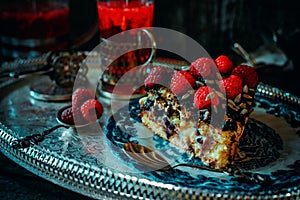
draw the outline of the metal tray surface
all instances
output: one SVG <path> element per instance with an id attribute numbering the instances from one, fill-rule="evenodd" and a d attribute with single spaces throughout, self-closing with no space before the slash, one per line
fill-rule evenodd
<path id="1" fill-rule="evenodd" d="M 45 78 L 41 76 L 34 79 L 26 79 L 2 86 L 0 96 L 0 140 L 1 152 L 24 168 L 41 177 L 65 188 L 96 199 L 125 199 L 129 198 L 146 199 L 213 199 L 244 198 L 259 199 L 300 198 L 300 149 L 297 145 L 300 141 L 300 99 L 279 89 L 260 83 L 257 90 L 255 111 L 251 117 L 271 128 L 280 136 L 283 142 L 283 149 L 278 160 L 256 170 L 260 172 L 273 173 L 274 177 L 281 178 L 274 187 L 268 185 L 267 189 L 255 190 L 258 186 L 254 184 L 247 185 L 248 189 L 223 189 L 204 187 L 192 187 L 188 184 L 165 181 L 163 175 L 157 178 L 139 172 L 133 167 L 120 159 L 120 155 L 113 150 L 106 136 L 113 133 L 98 132 L 91 127 L 78 133 L 74 128 L 61 128 L 48 135 L 43 142 L 31 147 L 22 149 L 16 149 L 11 146 L 12 142 L 16 139 L 41 132 L 58 124 L 56 120 L 56 114 L 59 109 L 71 102 L 46 102 L 33 99 L 29 94 L 30 85 L 34 81 Z M 104 127 L 111 115 L 109 106 L 102 102 L 106 105 L 104 114 L 99 123 Z M 287 177 L 284 184 L 278 184 L 284 179 L 282 175 Z M 284 174 L 279 174 L 284 171 Z"/>

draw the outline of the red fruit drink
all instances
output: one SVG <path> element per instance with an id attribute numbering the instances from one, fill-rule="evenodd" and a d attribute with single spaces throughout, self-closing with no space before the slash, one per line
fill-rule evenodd
<path id="1" fill-rule="evenodd" d="M 2 54 L 15 57 L 21 56 L 26 54 L 29 52 L 46 52 L 52 50 L 59 50 L 65 48 L 67 45 L 67 40 L 70 32 L 69 11 L 68 4 L 47 2 L 48 1 L 34 3 L 26 1 L 19 1 L 21 2 L 8 4 L 2 8 L 0 8 L 0 26 L 2 27 L 0 31 L 1 42 L 3 46 L 2 50 Z"/>
<path id="2" fill-rule="evenodd" d="M 154 7 L 153 1 L 140 1 L 136 0 L 128 1 L 125 0 L 121 1 L 104 1 L 98 0 L 98 5 L 97 3 L 99 20 L 100 38 L 106 39 L 114 35 L 122 32 L 128 30 L 137 28 L 148 27 L 152 27 Z M 146 62 L 149 58 L 151 54 L 151 49 L 141 49 L 135 51 L 129 52 L 123 55 L 114 61 L 108 68 L 104 74 L 102 78 L 102 89 L 111 92 L 114 88 L 115 84 L 119 83 L 120 85 L 119 79 L 127 72 L 131 70 L 131 75 L 129 82 L 135 82 L 140 76 L 140 71 L 132 71 L 133 68 Z M 121 83 L 123 87 L 122 91 L 114 91 L 114 93 L 123 94 L 131 93 L 137 89 L 133 87 L 126 81 Z M 142 37 L 144 41 L 150 40 L 145 34 Z M 132 32 L 132 34 L 137 34 L 136 32 Z M 112 49 L 116 49 L 119 47 L 114 47 Z M 126 41 L 122 41 L 122 42 L 126 43 Z"/>
<path id="3" fill-rule="evenodd" d="M 153 19 L 154 6 L 153 2 L 148 2 L 132 1 L 128 2 L 124 1 L 111 1 L 105 2 L 99 1 L 97 6 L 98 6 L 99 25 L 100 33 L 100 38 L 107 38 L 115 34 L 128 30 L 136 28 L 147 27 L 151 27 Z"/>

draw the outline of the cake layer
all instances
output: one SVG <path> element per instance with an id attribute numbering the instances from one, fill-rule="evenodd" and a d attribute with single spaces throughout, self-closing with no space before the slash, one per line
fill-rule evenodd
<path id="1" fill-rule="evenodd" d="M 140 103 L 142 110 L 140 116 L 143 124 L 149 128 L 150 130 L 164 139 L 167 140 L 179 148 L 191 154 L 191 156 L 202 160 L 205 164 L 214 168 L 225 168 L 233 159 L 237 150 L 238 141 L 242 135 L 246 121 L 236 121 L 236 130 L 222 130 L 213 126 L 209 122 L 209 120 L 205 121 L 198 120 L 200 113 L 204 110 L 199 110 L 197 114 L 193 113 L 196 109 L 186 107 L 185 105 L 181 105 L 177 98 L 170 89 L 163 87 L 156 89 L 152 89 L 148 91 L 148 96 L 140 99 Z M 224 123 L 232 118 L 227 114 L 224 119 Z M 244 120 L 249 119 L 246 116 Z M 204 111 L 209 112 L 206 108 Z"/>

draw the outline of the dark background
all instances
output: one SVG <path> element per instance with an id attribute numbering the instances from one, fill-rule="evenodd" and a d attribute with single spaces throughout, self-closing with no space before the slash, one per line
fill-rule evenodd
<path id="1" fill-rule="evenodd" d="M 192 0 L 164 0 L 155 2 L 154 26 L 173 29 L 186 34 L 201 44 L 214 59 L 221 54 L 228 54 L 233 60 L 237 56 L 232 50 L 233 43 L 237 42 L 243 46 L 246 51 L 251 52 L 255 51 L 261 46 L 265 44 L 271 44 L 276 46 L 283 50 L 293 64 L 293 68 L 289 70 L 283 70 L 284 66 L 281 68 L 274 66 L 267 66 L 258 70 L 260 81 L 282 89 L 300 97 L 300 64 L 299 59 L 300 33 L 300 25 L 299 21 L 300 17 L 300 7 L 298 1 L 288 0 Z M 237 57 L 236 64 L 240 61 Z M 276 35 L 277 41 L 273 40 Z"/>
<path id="2" fill-rule="evenodd" d="M 244 60 L 231 50 L 233 45 L 236 41 L 243 46 L 246 51 L 253 52 L 263 45 L 270 44 L 275 45 L 281 49 L 288 57 L 294 66 L 288 70 L 274 66 L 268 66 L 258 70 L 260 77 L 260 81 L 282 89 L 300 97 L 300 80 L 298 77 L 300 73 L 300 63 L 298 58 L 300 42 L 300 9 L 299 2 L 294 0 L 190 0 L 156 0 L 155 6 L 153 26 L 167 28 L 181 32 L 192 38 L 202 45 L 213 58 L 223 54 L 229 55 L 234 60 L 236 65 Z M 71 0 L 72 18 L 72 23 L 73 37 L 83 32 L 92 24 L 97 16 L 97 10 L 93 8 L 95 4 L 94 0 L 85 1 L 89 2 L 83 5 L 81 0 Z M 98 34 L 89 42 L 81 46 L 79 49 L 92 49 L 98 42 Z M 163 51 L 157 50 L 157 57 L 168 57 L 180 59 L 174 55 Z M 277 41 L 273 40 L 276 35 Z"/>
<path id="3" fill-rule="evenodd" d="M 198 0 L 157 0 L 155 3 L 155 8 L 153 26 L 167 28 L 175 30 L 185 34 L 199 42 L 213 57 L 223 53 L 230 53 L 233 42 L 239 42 L 247 51 L 252 51 L 258 48 L 265 39 L 272 41 L 273 34 L 277 32 L 286 40 L 293 40 L 295 35 L 298 35 L 299 31 L 300 7 L 298 1 L 292 0 Z M 85 32 L 87 28 L 93 24 L 97 17 L 97 13 L 94 0 L 82 1 L 84 0 L 71 0 L 71 19 L 73 38 Z M 89 46 L 85 46 L 84 48 L 92 47 L 98 43 L 95 39 Z"/>
<path id="4" fill-rule="evenodd" d="M 287 55 L 294 64 L 294 68 L 289 70 L 284 70 L 270 66 L 263 69 L 259 70 L 260 80 L 264 82 L 292 93 L 300 97 L 299 60 L 299 27 L 300 9 L 298 1 L 284 0 L 192 0 L 157 0 L 155 3 L 155 13 L 153 26 L 158 27 L 169 28 L 183 33 L 191 37 L 200 43 L 210 53 L 212 57 L 222 54 L 234 55 L 231 49 L 234 42 L 238 42 L 248 51 L 253 51 L 266 42 L 274 43 L 273 38 L 275 33 L 279 34 L 279 41 L 277 45 L 284 50 Z M 83 197 L 53 184 L 38 177 L 23 169 L 0 153 L 0 199 L 83 199 Z M 72 37 L 76 37 L 85 32 L 87 28 L 97 20 L 97 12 L 94 0 L 71 0 L 72 28 Z M 83 50 L 90 50 L 98 43 L 98 37 L 96 34 L 90 41 L 80 46 L 78 49 Z M 158 56 L 165 56 L 165 53 L 158 52 Z"/>
<path id="5" fill-rule="evenodd" d="M 153 26 L 167 28 L 175 30 L 185 34 L 191 37 L 201 44 L 213 57 L 222 53 L 230 52 L 233 43 L 238 42 L 249 51 L 254 50 L 260 46 L 262 42 L 262 37 L 272 41 L 272 35 L 276 32 L 280 32 L 283 37 L 288 40 L 292 38 L 299 30 L 300 7 L 297 0 L 160 0 L 156 0 Z M 69 0 L 70 8 L 72 35 L 72 39 L 79 37 L 89 29 L 97 20 L 96 0 Z M 79 47 L 81 49 L 90 49 L 98 43 L 97 33 L 93 39 Z M 16 2 L 20 0 L 4 0 L 0 2 L 0 8 L 8 2 Z M 38 2 L 44 0 L 34 0 Z M 7 27 L 1 27 L 2 30 Z"/>
<path id="6" fill-rule="evenodd" d="M 294 0 L 190 0 L 157 0 L 155 3 L 153 26 L 158 27 L 167 28 L 181 32 L 194 39 L 205 48 L 212 58 L 215 58 L 221 54 L 229 55 L 237 65 L 244 60 L 231 50 L 233 45 L 236 41 L 243 46 L 246 51 L 253 52 L 263 45 L 275 45 L 284 51 L 290 60 L 293 67 L 287 70 L 283 66 L 279 68 L 275 66 L 268 66 L 258 70 L 260 81 L 282 89 L 300 97 L 300 80 L 298 77 L 300 73 L 300 63 L 298 57 L 298 49 L 300 45 L 300 7 L 298 1 Z M 72 33 L 71 38 L 77 38 L 87 31 L 97 20 L 96 0 L 90 0 L 86 1 L 80 0 L 70 0 L 71 16 L 71 23 Z M 92 39 L 78 47 L 79 50 L 91 50 L 99 43 L 99 31 Z M 167 57 L 180 59 L 174 55 L 163 51 L 157 50 L 157 57 Z M 275 34 L 277 38 L 276 43 L 274 39 Z"/>
<path id="7" fill-rule="evenodd" d="M 285 37 L 290 37 L 299 27 L 299 4 L 297 1 L 285 0 L 200 0 L 165 0 L 155 2 L 155 9 L 154 26 L 170 28 L 182 32 L 195 39 L 213 54 L 219 54 L 224 51 L 228 51 L 233 42 L 238 42 L 248 50 L 255 50 L 261 43 L 262 36 L 268 37 L 272 41 L 272 33 L 278 31 L 282 31 Z"/>

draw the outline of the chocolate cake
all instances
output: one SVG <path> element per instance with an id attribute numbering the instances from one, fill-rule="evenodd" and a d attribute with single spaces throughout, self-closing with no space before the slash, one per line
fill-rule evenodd
<path id="1" fill-rule="evenodd" d="M 204 164 L 215 169 L 219 169 L 226 168 L 233 161 L 236 156 L 239 156 L 238 143 L 242 135 L 250 114 L 253 110 L 254 98 L 255 93 L 258 82 L 258 77 L 254 68 L 244 65 L 235 66 L 227 56 L 221 55 L 217 59 L 205 58 L 200 58 L 191 63 L 190 69 L 186 71 L 175 70 L 158 66 L 152 69 L 145 81 L 145 87 L 147 91 L 147 95 L 139 100 L 141 111 L 139 115 L 141 117 L 142 123 L 154 133 L 183 150 L 195 158 L 201 159 Z M 213 116 L 217 116 L 223 112 L 220 119 L 213 120 Z M 219 70 L 218 74 L 215 69 Z"/>

